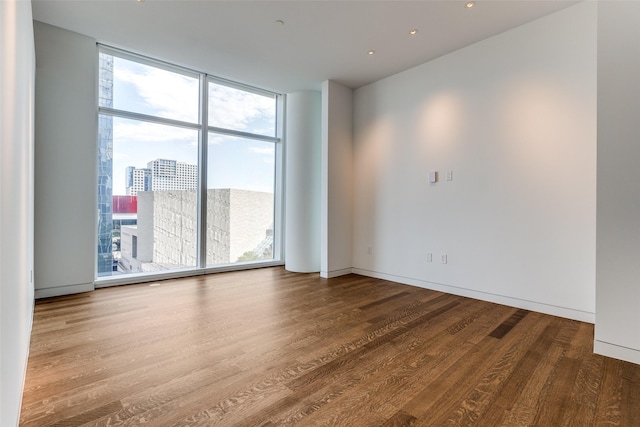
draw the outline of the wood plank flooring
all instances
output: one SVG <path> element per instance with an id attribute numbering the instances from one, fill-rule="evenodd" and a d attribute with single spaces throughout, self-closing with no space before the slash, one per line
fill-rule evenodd
<path id="1" fill-rule="evenodd" d="M 125 426 L 145 424 L 152 426 L 491 426 L 640 426 L 640 366 L 592 354 L 593 325 L 365 277 L 352 275 L 326 280 L 315 274 L 295 274 L 278 267 L 103 289 L 90 293 L 37 301 L 20 426 Z"/>

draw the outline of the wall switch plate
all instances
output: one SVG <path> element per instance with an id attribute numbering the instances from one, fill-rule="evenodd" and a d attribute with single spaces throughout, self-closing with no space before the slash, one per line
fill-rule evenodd
<path id="1" fill-rule="evenodd" d="M 447 178 L 446 176 L 447 181 L 452 181 L 453 179 L 453 171 L 448 171 L 447 174 Z"/>
<path id="2" fill-rule="evenodd" d="M 427 253 L 426 258 L 427 262 L 432 262 L 432 253 Z"/>
<path id="3" fill-rule="evenodd" d="M 436 171 L 430 171 L 429 174 L 429 183 L 436 183 L 438 178 L 438 172 Z"/>
<path id="4" fill-rule="evenodd" d="M 372 246 L 368 246 L 367 251 L 367 252 L 369 255 L 373 254 L 373 248 Z"/>
<path id="5" fill-rule="evenodd" d="M 447 264 L 447 256 L 446 254 L 442 254 L 441 257 L 441 263 L 443 264 Z"/>

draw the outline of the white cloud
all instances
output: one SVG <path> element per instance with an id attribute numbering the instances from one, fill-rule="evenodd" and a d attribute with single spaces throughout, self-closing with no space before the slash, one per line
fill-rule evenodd
<path id="1" fill-rule="evenodd" d="M 113 130 L 114 140 L 119 141 L 146 142 L 164 142 L 171 141 L 188 143 L 197 145 L 198 136 L 195 130 L 155 124 L 147 122 L 142 122 L 127 120 L 122 120 L 114 119 L 114 125 Z"/>
<path id="2" fill-rule="evenodd" d="M 136 64 L 123 60 L 119 60 L 114 69 L 114 80 L 115 92 L 114 107 L 147 114 L 156 115 L 177 120 L 197 123 L 198 119 L 199 80 L 141 64 Z M 134 86 L 134 91 L 129 91 L 123 88 L 119 91 L 118 84 L 127 83 Z"/>
<path id="3" fill-rule="evenodd" d="M 194 123 L 198 123 L 199 107 L 199 80 L 194 78 L 118 58 L 114 67 L 114 108 L 154 115 L 166 118 Z M 275 99 L 211 82 L 209 86 L 209 125 L 219 127 L 273 136 L 275 121 Z"/>
<path id="4" fill-rule="evenodd" d="M 209 124 L 213 126 L 269 135 L 273 135 L 273 129 L 269 129 L 275 122 L 275 99 L 213 83 L 209 87 Z"/>
<path id="5" fill-rule="evenodd" d="M 248 148 L 250 152 L 252 152 L 258 155 L 262 156 L 262 161 L 267 164 L 275 164 L 274 155 L 274 147 L 262 147 L 252 146 Z"/>
<path id="6" fill-rule="evenodd" d="M 210 145 L 214 145 L 219 144 L 225 141 L 225 139 L 229 138 L 230 137 L 224 135 L 214 134 L 209 133 L 208 138 L 208 144 Z"/>
<path id="7" fill-rule="evenodd" d="M 275 150 L 271 147 L 257 147 L 253 146 L 255 147 L 249 147 L 249 150 L 257 154 L 261 154 L 271 156 L 273 156 Z"/>

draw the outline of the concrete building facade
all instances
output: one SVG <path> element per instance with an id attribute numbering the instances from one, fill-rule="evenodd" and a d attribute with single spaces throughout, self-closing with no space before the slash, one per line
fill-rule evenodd
<path id="1" fill-rule="evenodd" d="M 126 272 L 144 272 L 197 266 L 197 191 L 172 190 L 169 191 L 138 192 L 138 217 L 136 226 L 122 226 L 121 231 L 121 265 Z M 272 255 L 273 229 L 273 193 L 234 189 L 209 189 L 207 193 L 207 232 L 206 259 L 207 265 L 225 264 L 258 259 L 270 259 Z"/>

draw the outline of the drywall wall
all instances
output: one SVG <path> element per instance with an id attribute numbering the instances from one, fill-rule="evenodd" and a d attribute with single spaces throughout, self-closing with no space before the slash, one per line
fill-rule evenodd
<path id="1" fill-rule="evenodd" d="M 329 278 L 351 273 L 352 269 L 352 226 L 353 184 L 352 172 L 353 130 L 353 90 L 333 81 L 325 81 L 322 85 L 322 155 L 321 178 L 321 231 L 320 272 L 322 277 Z"/>
<path id="2" fill-rule="evenodd" d="M 598 128 L 597 229 L 596 306 L 597 317 L 594 350 L 598 353 L 640 364 L 640 335 L 636 328 L 640 321 L 640 263 L 640 168 L 638 164 L 640 157 L 640 122 L 637 115 L 640 110 L 640 52 L 637 48 L 640 44 L 640 4 L 635 2 L 600 2 L 598 8 Z"/>
<path id="3" fill-rule="evenodd" d="M 316 91 L 301 91 L 287 95 L 286 108 L 285 179 L 285 267 L 288 271 L 300 272 L 320 272 L 320 205 L 321 129 L 321 94 Z"/>
<path id="4" fill-rule="evenodd" d="M 0 426 L 18 426 L 24 380 L 26 371 L 33 314 L 34 289 L 32 277 L 33 269 L 33 234 L 34 212 L 33 168 L 34 156 L 33 127 L 35 60 L 31 3 L 17 0 L 0 1 L 0 94 L 0 411 Z"/>
<path id="5" fill-rule="evenodd" d="M 92 290 L 96 260 L 96 232 L 97 154 L 96 131 L 97 127 L 96 100 L 97 56 L 95 39 L 35 21 L 34 26 L 37 64 L 36 77 L 35 120 L 35 280 L 36 298 Z"/>
<path id="6" fill-rule="evenodd" d="M 527 24 L 355 91 L 354 158 L 354 239 L 353 260 L 354 272 L 586 321 L 595 321 L 596 61 L 597 4 L 585 2 Z M 440 173 L 437 183 L 427 181 L 430 170 Z M 441 263 L 441 255 L 447 255 L 447 264 Z"/>

